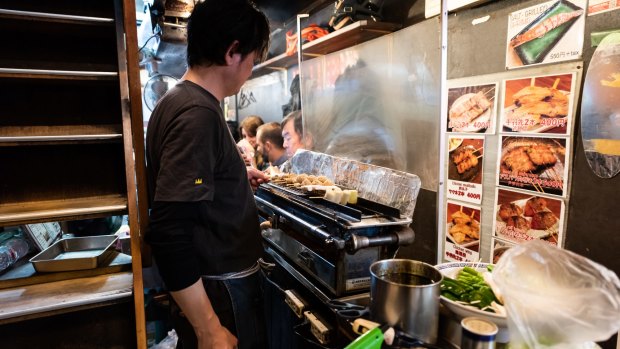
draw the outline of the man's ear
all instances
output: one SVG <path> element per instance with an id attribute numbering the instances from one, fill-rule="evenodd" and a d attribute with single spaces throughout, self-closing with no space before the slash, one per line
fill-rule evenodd
<path id="1" fill-rule="evenodd" d="M 225 55 L 225 60 L 227 65 L 231 65 L 235 63 L 237 61 L 235 60 L 240 60 L 241 56 L 237 51 L 239 46 L 239 41 L 235 39 L 228 48 Z"/>

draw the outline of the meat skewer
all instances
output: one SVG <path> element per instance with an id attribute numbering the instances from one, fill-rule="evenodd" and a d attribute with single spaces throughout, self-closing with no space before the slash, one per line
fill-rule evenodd
<path id="1" fill-rule="evenodd" d="M 517 47 L 523 44 L 543 36 L 552 30 L 558 27 L 572 19 L 578 17 L 583 14 L 584 10 L 579 10 L 565 13 L 561 13 L 548 18 L 541 23 L 535 26 L 521 35 L 518 35 L 514 38 L 510 42 L 513 47 Z"/>

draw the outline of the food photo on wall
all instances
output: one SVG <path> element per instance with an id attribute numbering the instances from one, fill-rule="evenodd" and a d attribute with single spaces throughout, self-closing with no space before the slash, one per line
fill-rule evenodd
<path id="1" fill-rule="evenodd" d="M 480 228 L 481 212 L 481 207 L 473 206 L 454 201 L 448 200 L 446 208 L 446 217 L 444 258 L 449 261 L 468 262 L 475 262 L 479 260 L 479 254 L 481 227 Z"/>
<path id="2" fill-rule="evenodd" d="M 494 212 L 493 236 L 514 243 L 520 243 L 537 239 L 545 241 L 551 244 L 560 246 L 563 239 L 564 204 L 562 199 L 536 195 L 529 193 L 497 188 Z"/>
<path id="3" fill-rule="evenodd" d="M 565 196 L 567 183 L 569 154 L 567 152 L 565 138 L 519 137 L 510 136 L 502 136 L 498 152 L 498 167 L 497 185 L 515 188 L 534 192 L 538 194 Z"/>
<path id="4" fill-rule="evenodd" d="M 503 255 L 508 249 L 512 248 L 516 244 L 503 240 L 494 237 L 492 240 L 492 245 L 491 254 L 489 260 L 490 260 L 492 264 L 497 264 Z"/>
<path id="5" fill-rule="evenodd" d="M 551 63 L 578 59 L 582 58 L 582 49 L 584 38 L 586 0 L 556 0 L 546 2 L 516 11 L 508 15 L 508 24 L 506 46 L 506 68 L 511 69 L 531 65 Z"/>
<path id="6" fill-rule="evenodd" d="M 464 133 L 484 133 L 491 134 L 495 133 L 495 126 L 497 99 L 497 82 L 490 84 L 486 84 L 448 88 L 448 99 L 447 132 Z"/>
<path id="7" fill-rule="evenodd" d="M 508 80 L 504 80 L 503 87 L 503 101 L 501 111 L 501 131 L 509 133 L 535 134 L 542 133 L 547 134 L 570 135 L 573 121 L 573 105 L 575 101 L 575 73 L 566 73 L 553 75 L 537 76 Z"/>
<path id="8" fill-rule="evenodd" d="M 460 200 L 480 205 L 482 198 L 483 164 L 484 160 L 484 136 L 480 135 L 456 136 L 450 135 L 448 138 L 448 155 L 447 172 L 448 177 L 447 184 L 447 198 Z"/>

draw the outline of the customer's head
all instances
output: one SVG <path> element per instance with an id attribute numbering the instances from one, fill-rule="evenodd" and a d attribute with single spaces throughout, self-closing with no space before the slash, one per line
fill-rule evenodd
<path id="1" fill-rule="evenodd" d="M 282 120 L 281 124 L 282 132 L 282 136 L 284 141 L 283 145 L 286 150 L 287 155 L 290 157 L 299 149 L 304 149 L 303 136 L 303 131 L 302 116 L 301 111 L 294 111 L 289 114 Z"/>
<path id="2" fill-rule="evenodd" d="M 264 124 L 264 122 L 260 116 L 252 115 L 247 117 L 241 122 L 240 127 L 240 132 L 243 139 L 245 139 L 256 149 L 257 145 L 256 138 L 258 127 Z"/>
<path id="3" fill-rule="evenodd" d="M 284 153 L 282 131 L 280 125 L 276 122 L 272 122 L 263 125 L 258 128 L 256 140 L 257 144 L 257 150 L 262 154 L 264 159 L 267 159 L 270 163 L 275 161 Z"/>
<path id="4" fill-rule="evenodd" d="M 239 53 L 244 58 L 251 53 L 255 53 L 257 59 L 264 59 L 268 51 L 270 29 L 267 18 L 253 3 L 246 0 L 206 0 L 196 5 L 188 21 L 188 30 L 187 60 L 189 67 L 199 66 L 226 65 L 225 57 L 229 49 L 233 45 L 233 53 Z"/>

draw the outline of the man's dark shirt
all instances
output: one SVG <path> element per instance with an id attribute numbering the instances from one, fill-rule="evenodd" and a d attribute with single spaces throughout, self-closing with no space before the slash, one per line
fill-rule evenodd
<path id="1" fill-rule="evenodd" d="M 201 87 L 189 81 L 182 81 L 167 93 L 157 105 L 149 122 L 146 140 L 147 178 L 151 206 L 149 230 L 145 240 L 150 244 L 161 275 L 169 290 L 173 291 L 185 288 L 193 284 L 204 274 L 212 275 L 239 271 L 249 267 L 260 257 L 262 249 L 257 211 L 245 166 L 225 121 L 217 99 Z"/>

